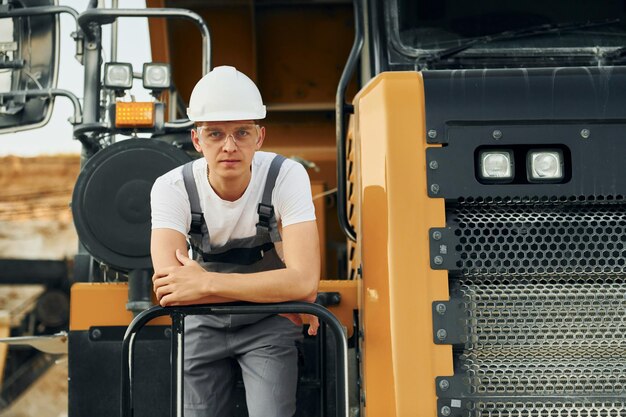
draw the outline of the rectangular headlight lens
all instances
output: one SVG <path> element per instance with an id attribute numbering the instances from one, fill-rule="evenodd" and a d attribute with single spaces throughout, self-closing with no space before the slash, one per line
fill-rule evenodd
<path id="1" fill-rule="evenodd" d="M 132 88 L 133 76 L 132 64 L 128 63 L 105 63 L 104 82 L 105 87 L 112 89 L 128 89 Z"/>
<path id="2" fill-rule="evenodd" d="M 563 179 L 564 174 L 563 165 L 563 155 L 561 151 L 557 149 L 547 149 L 543 150 L 530 150 L 527 156 L 528 179 L 532 181 L 557 181 Z"/>
<path id="3" fill-rule="evenodd" d="M 143 80 L 143 88 L 154 90 L 169 89 L 171 81 L 169 64 L 155 63 L 144 63 L 142 76 Z"/>
<path id="4" fill-rule="evenodd" d="M 514 161 L 512 151 L 506 150 L 484 150 L 479 153 L 479 175 L 481 179 L 493 181 L 501 181 L 512 180 L 514 176 Z"/>

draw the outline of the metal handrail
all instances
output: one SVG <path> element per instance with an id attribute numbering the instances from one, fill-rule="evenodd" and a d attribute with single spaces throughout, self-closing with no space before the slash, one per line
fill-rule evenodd
<path id="1" fill-rule="evenodd" d="M 89 9 L 82 13 L 78 17 L 78 23 L 82 29 L 88 42 L 94 41 L 94 34 L 90 29 L 90 24 L 94 23 L 101 25 L 113 23 L 118 17 L 144 17 L 148 18 L 159 17 L 166 18 L 168 17 L 189 19 L 196 23 L 201 32 L 202 38 L 202 51 L 203 55 L 202 68 L 203 75 L 207 74 L 211 67 L 211 41 L 209 29 L 201 16 L 189 10 L 172 8 L 148 8 L 146 9 Z"/>
<path id="2" fill-rule="evenodd" d="M 172 320 L 171 351 L 172 375 L 172 388 L 176 395 L 171 400 L 171 417 L 183 417 L 183 367 L 184 317 L 190 315 L 258 314 L 279 314 L 292 313 L 311 314 L 320 318 L 322 322 L 326 324 L 334 334 L 336 343 L 336 368 L 338 382 L 336 396 L 338 417 L 348 417 L 347 347 L 347 340 L 341 324 L 335 316 L 325 308 L 317 304 L 301 302 L 290 302 L 288 303 L 264 304 L 238 303 L 214 305 L 199 305 L 179 307 L 153 307 L 137 315 L 129 325 L 123 339 L 122 347 L 121 388 L 121 417 L 132 417 L 134 412 L 132 399 L 133 377 L 131 365 L 133 360 L 134 343 L 137 334 L 147 323 L 155 318 L 163 316 L 170 316 Z"/>
<path id="3" fill-rule="evenodd" d="M 354 113 L 354 107 L 345 102 L 345 94 L 347 86 L 355 70 L 364 42 L 362 26 L 362 13 L 360 0 L 354 0 L 353 4 L 355 17 L 355 36 L 351 51 L 343 71 L 337 88 L 335 109 L 336 119 L 337 174 L 337 208 L 339 224 L 346 236 L 353 241 L 356 241 L 356 232 L 349 222 L 347 210 L 346 189 L 346 113 Z"/>
<path id="4" fill-rule="evenodd" d="M 60 96 L 66 97 L 72 102 L 74 109 L 74 115 L 71 121 L 72 124 L 78 124 L 82 123 L 82 109 L 78 97 L 70 91 L 62 89 L 58 89 L 27 90 L 20 90 L 0 93 L 0 99 L 18 97 L 22 96 L 27 97 L 43 97 L 50 98 Z"/>
<path id="5" fill-rule="evenodd" d="M 70 7 L 66 6 L 38 6 L 40 7 L 35 7 L 15 9 L 0 13 L 1 18 L 18 17 L 39 16 L 43 15 L 52 14 L 69 13 L 76 21 L 78 18 L 78 12 L 74 9 Z"/>

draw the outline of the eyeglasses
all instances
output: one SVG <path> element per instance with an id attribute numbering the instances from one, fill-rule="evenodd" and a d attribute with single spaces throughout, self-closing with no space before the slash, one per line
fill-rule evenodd
<path id="1" fill-rule="evenodd" d="M 213 144 L 221 144 L 227 141 L 228 137 L 232 137 L 234 141 L 237 145 L 243 145 L 250 144 L 258 138 L 259 134 L 259 126 L 255 124 L 248 124 L 246 125 L 239 126 L 232 130 L 228 131 L 219 127 L 207 126 L 198 126 L 196 129 L 199 138 L 206 143 Z"/>

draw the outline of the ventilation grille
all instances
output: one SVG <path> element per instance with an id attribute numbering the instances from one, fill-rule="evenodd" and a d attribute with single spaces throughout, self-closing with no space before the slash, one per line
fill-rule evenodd
<path id="1" fill-rule="evenodd" d="M 580 401 L 544 402 L 540 403 L 532 402 L 506 402 L 478 402 L 475 407 L 469 414 L 472 417 L 626 417 L 626 401 Z"/>
<path id="2" fill-rule="evenodd" d="M 467 349 L 478 349 L 496 347 L 525 347 L 543 349 L 553 348 L 559 350 L 569 348 L 583 349 L 610 348 L 626 348 L 626 279 L 607 277 L 585 277 L 576 279 L 571 277 L 533 278 L 496 278 L 472 279 L 465 278 L 458 281 L 458 288 L 466 313 Z"/>
<path id="3" fill-rule="evenodd" d="M 454 350 L 456 375 L 463 383 L 465 395 L 472 400 L 466 416 L 527 417 L 626 417 L 626 205 L 621 201 L 587 202 L 569 201 L 537 204 L 459 204 L 447 210 L 448 226 L 455 236 L 456 269 L 450 275 L 450 298 L 461 310 L 459 321 L 462 344 Z"/>
<path id="4" fill-rule="evenodd" d="M 464 316 L 465 348 L 458 360 L 469 394 L 481 395 L 531 395 L 626 394 L 626 279 L 609 277 L 566 278 L 562 277 L 540 278 L 473 278 L 458 279 L 452 291 L 463 305 Z"/>
<path id="5" fill-rule="evenodd" d="M 471 388 L 469 393 L 488 396 L 501 394 L 554 396 L 594 394 L 621 395 L 626 394 L 626 355 L 612 355 L 607 358 L 599 358 L 594 355 L 586 355 L 573 351 L 567 352 L 557 356 L 545 355 L 541 357 L 536 356 L 530 351 L 519 350 L 513 353 L 493 351 L 467 354 L 463 359 L 467 381 Z"/>
<path id="6" fill-rule="evenodd" d="M 622 204 L 588 205 L 579 205 L 499 206 L 461 205 L 448 212 L 448 220 L 457 239 L 455 249 L 458 255 L 456 266 L 464 276 L 488 275 L 626 274 L 626 206 Z"/>

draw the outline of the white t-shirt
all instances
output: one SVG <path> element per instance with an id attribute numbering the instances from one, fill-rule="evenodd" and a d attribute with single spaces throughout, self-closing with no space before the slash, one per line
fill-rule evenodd
<path id="1" fill-rule="evenodd" d="M 252 236 L 256 233 L 256 225 L 258 221 L 257 207 L 262 197 L 269 168 L 275 154 L 267 152 L 257 151 L 253 157 L 251 181 L 243 195 L 236 201 L 225 201 L 218 196 L 207 181 L 207 165 L 205 160 L 201 158 L 193 162 L 193 171 L 203 213 L 210 235 L 211 247 L 220 247 L 230 240 Z M 310 182 L 307 173 L 301 164 L 288 159 L 282 164 L 272 195 L 272 201 L 277 221 L 284 227 L 301 222 L 315 220 L 315 212 L 311 194 Z M 187 236 L 191 222 L 191 212 L 189 200 L 184 184 L 181 165 L 156 179 L 151 191 L 152 229 L 166 228 L 175 230 Z"/>

